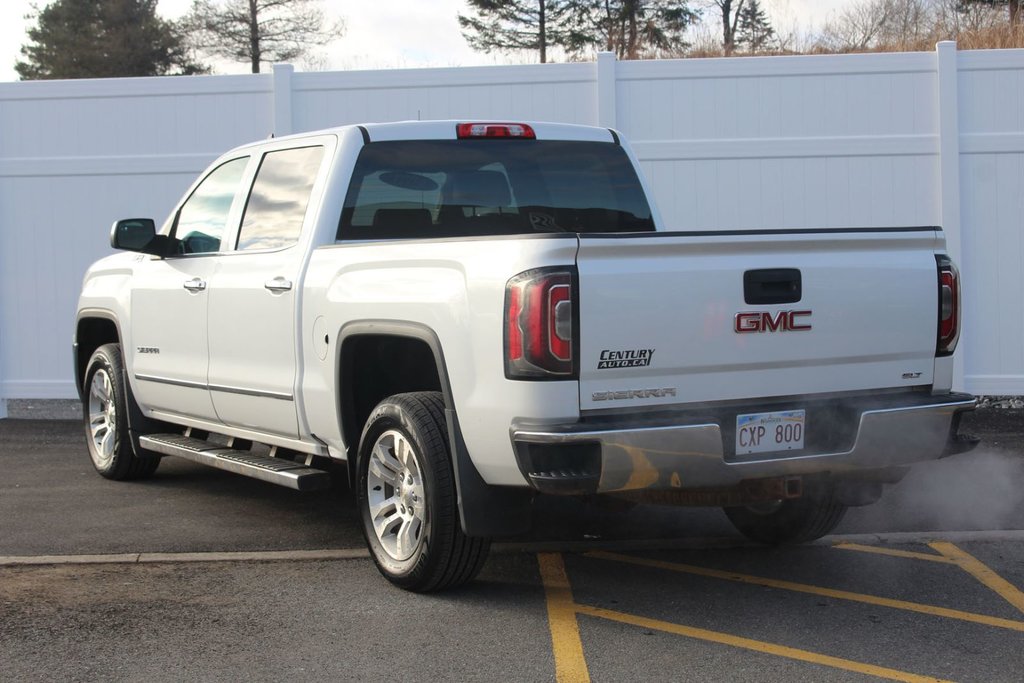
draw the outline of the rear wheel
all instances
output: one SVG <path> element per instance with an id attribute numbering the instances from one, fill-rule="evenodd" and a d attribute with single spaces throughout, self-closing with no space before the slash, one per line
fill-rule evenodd
<path id="1" fill-rule="evenodd" d="M 84 382 L 83 418 L 89 452 L 95 468 L 104 477 L 115 480 L 124 480 L 145 478 L 153 474 L 159 465 L 160 457 L 146 454 L 136 457 L 129 432 L 127 403 L 131 399 L 124 382 L 123 364 L 119 344 L 105 344 L 95 351 L 88 362 Z"/>
<path id="2" fill-rule="evenodd" d="M 489 539 L 469 538 L 462 532 L 441 396 L 438 392 L 416 392 L 391 396 L 380 403 L 369 417 L 361 439 L 358 457 L 357 501 L 364 534 L 375 563 L 383 575 L 398 587 L 417 592 L 430 592 L 458 586 L 474 578 L 484 564 L 489 548 Z"/>
<path id="3" fill-rule="evenodd" d="M 804 482 L 804 495 L 799 498 L 783 500 L 747 506 L 723 508 L 726 515 L 739 532 L 751 540 L 771 545 L 792 544 L 811 541 L 826 535 L 836 527 L 846 512 L 847 506 L 835 500 L 833 487 L 825 482 Z"/>

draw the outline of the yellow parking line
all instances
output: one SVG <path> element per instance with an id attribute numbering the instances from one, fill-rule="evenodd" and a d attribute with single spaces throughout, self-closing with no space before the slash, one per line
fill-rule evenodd
<path id="1" fill-rule="evenodd" d="M 1024 613 L 1024 593 L 1004 579 L 976 558 L 951 543 L 942 541 L 935 541 L 928 545 L 956 564 L 983 584 L 995 592 L 1020 611 Z"/>
<path id="2" fill-rule="evenodd" d="M 821 587 L 805 584 L 657 560 L 627 556 L 609 552 L 595 551 L 586 554 L 589 557 L 708 577 L 742 583 L 816 595 L 953 619 L 995 627 L 1024 632 L 1024 622 L 940 607 Z"/>
<path id="3" fill-rule="evenodd" d="M 933 682 L 942 680 L 878 666 L 815 653 L 808 651 L 708 630 L 680 625 L 672 623 L 585 605 L 575 605 L 578 613 L 654 630 L 745 649 L 767 654 L 898 681 L 913 682 Z"/>
<path id="4" fill-rule="evenodd" d="M 557 683 L 589 683 L 590 678 L 582 647 L 576 614 L 578 607 L 573 601 L 571 589 L 561 555 L 557 553 L 539 553 L 537 556 L 543 585 L 545 590 L 556 672 Z"/>
<path id="5" fill-rule="evenodd" d="M 956 561 L 942 555 L 938 555 L 886 548 L 852 543 L 840 543 L 832 546 L 837 549 L 850 550 L 869 553 L 896 557 L 922 560 L 940 563 L 952 564 L 956 564 Z"/>

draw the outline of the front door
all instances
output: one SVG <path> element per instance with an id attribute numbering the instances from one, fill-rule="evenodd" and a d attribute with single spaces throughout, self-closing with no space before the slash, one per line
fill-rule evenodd
<path id="1" fill-rule="evenodd" d="M 131 308 L 132 348 L 124 350 L 125 357 L 131 356 L 127 366 L 133 368 L 137 397 L 142 404 L 157 410 L 204 419 L 214 418 L 214 412 L 207 388 L 208 355 L 206 341 L 208 296 L 204 288 L 212 270 L 213 260 L 209 258 L 173 258 L 164 260 L 155 259 L 139 265 L 134 274 Z"/>
<path id="2" fill-rule="evenodd" d="M 171 229 L 180 253 L 163 259 L 155 258 L 138 262 L 133 276 L 130 320 L 132 347 L 124 350 L 134 374 L 138 402 L 157 411 L 209 420 L 217 419 L 208 389 L 209 354 L 207 337 L 208 325 L 209 286 L 228 225 L 237 225 L 241 195 L 240 186 L 249 157 L 241 157 L 226 162 L 213 169 L 195 188 L 178 212 Z"/>

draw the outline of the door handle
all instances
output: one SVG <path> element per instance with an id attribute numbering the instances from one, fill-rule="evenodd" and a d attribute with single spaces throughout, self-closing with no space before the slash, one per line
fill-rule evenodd
<path id="1" fill-rule="evenodd" d="M 802 279 L 800 270 L 792 268 L 747 270 L 744 274 L 744 299 L 746 304 L 761 305 L 783 304 L 799 302 L 802 298 Z"/>
<path id="2" fill-rule="evenodd" d="M 293 285 L 291 281 L 281 276 L 278 276 L 265 282 L 264 287 L 273 292 L 282 292 L 291 290 Z"/>
<path id="3" fill-rule="evenodd" d="M 200 278 L 196 277 L 186 281 L 183 283 L 183 287 L 193 293 L 205 290 L 206 286 L 206 282 Z"/>

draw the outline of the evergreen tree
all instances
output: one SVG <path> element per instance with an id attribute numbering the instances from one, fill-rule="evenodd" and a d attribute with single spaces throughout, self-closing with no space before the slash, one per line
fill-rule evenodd
<path id="1" fill-rule="evenodd" d="M 560 47 L 571 53 L 576 53 L 592 42 L 592 37 L 586 34 L 581 23 L 580 9 L 583 4 L 578 0 L 467 0 L 470 13 L 457 15 L 464 38 L 474 50 L 487 51 L 531 50 L 537 52 L 541 63 L 548 62 L 548 48 Z"/>
<path id="2" fill-rule="evenodd" d="M 15 69 L 23 80 L 120 77 L 202 73 L 207 70 L 190 59 L 181 34 L 176 26 L 156 15 L 157 0 L 56 0 L 38 12 L 35 26 L 27 30 L 29 42 L 20 49 L 25 60 L 16 62 Z"/>
<path id="3" fill-rule="evenodd" d="M 699 17 L 698 12 L 690 8 L 688 1 L 670 0 L 594 0 L 589 3 L 596 42 L 606 50 L 614 52 L 621 59 L 634 59 L 666 53 L 679 53 L 689 46 L 685 39 L 685 32 Z"/>
<path id="4" fill-rule="evenodd" d="M 742 8 L 739 14 L 739 21 L 735 41 L 737 45 L 745 46 L 752 53 L 772 47 L 775 39 L 775 32 L 767 16 L 761 6 L 759 0 L 749 0 L 748 4 Z"/>

